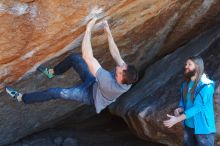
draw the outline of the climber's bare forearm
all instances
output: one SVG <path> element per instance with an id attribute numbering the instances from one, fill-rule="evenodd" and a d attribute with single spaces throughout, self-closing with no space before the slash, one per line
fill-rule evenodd
<path id="1" fill-rule="evenodd" d="M 96 74 L 97 70 L 101 67 L 99 63 L 95 57 L 93 56 L 93 52 L 91 44 L 91 31 L 93 26 L 95 25 L 96 19 L 92 19 L 88 24 L 86 30 L 85 35 L 83 39 L 82 46 L 82 54 L 83 58 L 88 66 L 91 73 L 95 76 L 96 76 Z"/>
<path id="2" fill-rule="evenodd" d="M 108 21 L 103 22 L 105 23 L 105 31 L 107 35 L 109 47 L 110 52 L 113 58 L 117 64 L 117 65 L 121 66 L 125 63 L 123 59 L 122 59 L 118 48 L 113 38 L 111 31 L 107 22 Z"/>

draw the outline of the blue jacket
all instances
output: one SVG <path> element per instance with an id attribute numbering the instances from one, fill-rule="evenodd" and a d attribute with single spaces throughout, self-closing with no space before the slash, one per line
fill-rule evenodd
<path id="1" fill-rule="evenodd" d="M 193 107 L 189 108 L 190 109 L 185 109 L 183 95 L 183 88 L 185 87 L 186 83 L 186 82 L 183 83 L 181 89 L 181 98 L 179 103 L 179 107 L 182 107 L 186 116 L 186 119 L 193 117 L 194 117 L 195 134 L 205 134 L 216 133 L 215 119 L 214 108 L 213 96 L 214 94 L 214 83 L 212 80 L 208 79 L 206 75 L 204 74 L 203 74 L 200 81 L 197 85 L 194 95 Z M 207 85 L 203 87 L 199 94 L 196 95 L 196 93 L 201 87 L 201 86 L 205 84 Z"/>

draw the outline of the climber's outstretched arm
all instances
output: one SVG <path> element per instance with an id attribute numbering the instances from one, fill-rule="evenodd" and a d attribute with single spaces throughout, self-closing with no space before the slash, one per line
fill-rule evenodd
<path id="1" fill-rule="evenodd" d="M 119 50 L 115 42 L 111 33 L 111 30 L 110 29 L 107 21 L 104 21 L 104 28 L 107 35 L 109 47 L 110 52 L 117 65 L 122 66 L 125 64 L 124 60 L 121 58 Z"/>
<path id="2" fill-rule="evenodd" d="M 83 37 L 82 48 L 82 54 L 83 58 L 87 64 L 91 73 L 95 76 L 97 71 L 101 66 L 97 60 L 93 55 L 93 53 L 91 43 L 91 31 L 93 27 L 94 26 L 97 19 L 95 18 L 93 18 L 87 25 L 87 26 L 84 38 Z"/>

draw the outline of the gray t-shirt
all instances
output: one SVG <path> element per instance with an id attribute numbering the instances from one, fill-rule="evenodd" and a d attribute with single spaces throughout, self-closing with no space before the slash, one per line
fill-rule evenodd
<path id="1" fill-rule="evenodd" d="M 130 89 L 131 85 L 117 83 L 116 79 L 115 78 L 115 72 L 111 72 L 107 71 L 101 67 L 97 70 L 96 75 L 96 81 L 93 86 L 93 95 L 94 103 L 96 108 L 96 112 L 99 113 L 107 106 L 116 100 L 120 95 L 124 93 Z"/>

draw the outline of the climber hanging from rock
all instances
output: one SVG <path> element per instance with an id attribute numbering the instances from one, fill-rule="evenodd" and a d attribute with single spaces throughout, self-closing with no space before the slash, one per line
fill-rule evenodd
<path id="1" fill-rule="evenodd" d="M 25 104 L 29 104 L 38 102 L 42 102 L 54 99 L 65 99 L 78 101 L 87 104 L 91 105 L 95 105 L 96 112 L 99 113 L 110 104 L 116 101 L 117 98 L 122 94 L 128 91 L 133 83 L 135 83 L 138 79 L 138 74 L 134 66 L 126 64 L 120 55 L 118 48 L 115 43 L 113 38 L 107 21 L 103 21 L 104 29 L 108 39 L 109 47 L 110 52 L 117 65 L 114 71 L 110 72 L 104 69 L 93 55 L 93 52 L 91 44 L 91 34 L 92 30 L 97 20 L 95 16 L 87 25 L 85 35 L 82 42 L 82 57 L 78 54 L 73 54 L 69 56 L 62 61 L 53 68 L 52 69 L 41 67 L 38 69 L 49 78 L 52 78 L 62 74 L 68 70 L 73 67 L 80 77 L 82 81 L 81 85 L 77 85 L 69 88 L 50 88 L 46 90 L 37 92 L 27 93 L 23 94 L 11 87 L 6 87 L 6 92 L 12 97 L 18 101 L 24 102 Z"/>

